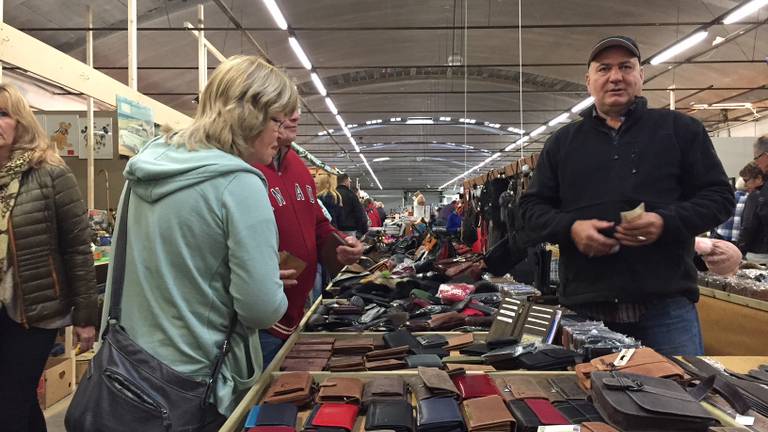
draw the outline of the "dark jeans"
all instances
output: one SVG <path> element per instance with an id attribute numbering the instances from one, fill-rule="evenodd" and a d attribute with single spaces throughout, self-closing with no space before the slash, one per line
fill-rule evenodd
<path id="1" fill-rule="evenodd" d="M 285 341 L 272 335 L 267 330 L 259 330 L 259 338 L 263 361 L 263 369 L 266 369 L 271 362 L 282 347 L 284 345 Z"/>
<path id="2" fill-rule="evenodd" d="M 684 355 L 695 356 L 704 355 L 703 343 L 696 305 L 684 297 L 674 297 L 669 299 L 651 303 L 639 322 L 635 323 L 605 323 L 609 328 L 617 332 L 622 333 L 640 340 L 642 344 L 651 348 L 664 355 Z"/>
<path id="3" fill-rule="evenodd" d="M 46 432 L 45 420 L 37 399 L 37 386 L 54 343 L 57 331 L 37 328 L 26 329 L 9 318 L 4 307 L 0 312 L 0 429 L 5 432 Z"/>

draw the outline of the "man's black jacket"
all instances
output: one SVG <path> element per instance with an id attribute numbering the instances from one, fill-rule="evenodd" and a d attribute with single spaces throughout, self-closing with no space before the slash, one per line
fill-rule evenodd
<path id="1" fill-rule="evenodd" d="M 543 236 L 545 240 L 561 244 L 559 301 L 566 305 L 600 302 L 644 302 L 650 299 L 683 294 L 695 302 L 698 298 L 697 274 L 692 260 L 694 237 L 720 224 L 732 215 L 735 203 L 733 191 L 706 131 L 701 123 L 695 119 L 674 111 L 648 108 L 645 98 L 638 97 L 617 132 L 587 109 L 582 120 L 564 126 L 549 138 L 537 163 L 531 187 L 521 199 L 520 205 L 526 227 Z M 577 220 L 596 219 L 620 223 L 620 212 L 632 209 L 643 202 L 647 211 L 656 212 L 664 219 L 664 230 L 656 243 L 641 247 L 622 247 L 617 254 L 591 258 L 579 252 L 570 236 L 571 225 Z"/>
<path id="2" fill-rule="evenodd" d="M 751 193 L 747 197 L 742 215 L 741 224 L 737 244 L 744 254 L 749 252 L 753 253 L 764 254 L 768 253 L 768 188 L 765 185 L 758 190 Z"/>
<path id="3" fill-rule="evenodd" d="M 344 185 L 337 185 L 337 192 L 342 196 L 342 203 L 341 214 L 338 229 L 342 231 L 356 231 L 362 235 L 368 230 L 367 221 L 367 217 L 360 202 L 353 191 L 348 187 Z"/>

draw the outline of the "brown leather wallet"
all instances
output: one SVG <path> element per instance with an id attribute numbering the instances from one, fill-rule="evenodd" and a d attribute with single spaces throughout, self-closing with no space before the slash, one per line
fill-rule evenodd
<path id="1" fill-rule="evenodd" d="M 362 400 L 363 388 L 363 383 L 360 379 L 354 378 L 332 377 L 327 379 L 320 384 L 320 390 L 317 396 L 317 403 L 331 402 L 342 403 L 358 403 Z"/>
<path id="2" fill-rule="evenodd" d="M 332 344 L 302 344 L 298 345 L 294 345 L 290 351 L 296 352 L 313 351 L 326 351 L 330 353 L 333 348 Z"/>
<path id="3" fill-rule="evenodd" d="M 263 399 L 263 403 L 269 404 L 290 403 L 300 406 L 310 401 L 312 398 L 313 381 L 311 375 L 307 372 L 292 372 L 279 375 L 273 381 L 268 389 L 266 394 Z"/>
<path id="4" fill-rule="evenodd" d="M 333 348 L 334 354 L 364 354 L 374 349 L 373 337 L 369 336 L 360 336 L 344 339 L 337 339 L 334 344 Z"/>
<path id="5" fill-rule="evenodd" d="M 302 273 L 306 266 L 306 262 L 296 257 L 290 253 L 286 251 L 279 251 L 279 266 L 280 270 L 295 270 L 297 273 L 297 277 Z"/>
<path id="6" fill-rule="evenodd" d="M 436 368 L 418 367 L 417 370 L 424 388 L 420 389 L 414 389 L 419 400 L 434 397 L 448 396 L 458 398 L 459 392 L 447 372 Z"/>
<path id="7" fill-rule="evenodd" d="M 508 410 L 504 401 L 499 395 L 492 395 L 463 401 L 462 404 L 462 411 L 469 431 L 511 431 L 515 422 L 514 418 Z"/>
<path id="8" fill-rule="evenodd" d="M 618 430 L 609 425 L 605 423 L 599 422 L 582 422 L 581 425 L 581 432 L 619 432 Z"/>
<path id="9" fill-rule="evenodd" d="M 328 370 L 333 372 L 350 371 L 363 371 L 365 366 L 362 356 L 358 355 L 353 355 L 351 356 L 334 356 L 328 361 L 326 366 Z"/>
<path id="10" fill-rule="evenodd" d="M 301 358 L 316 358 L 328 360 L 331 356 L 331 351 L 298 351 L 292 350 L 286 354 L 286 359 Z"/>
<path id="11" fill-rule="evenodd" d="M 624 366 L 615 366 L 614 363 L 621 353 L 615 353 L 593 359 L 592 362 L 576 365 L 575 370 L 578 381 L 580 386 L 588 392 L 591 387 L 590 376 L 593 371 L 616 371 L 660 378 L 669 378 L 681 380 L 685 378 L 685 373 L 682 368 L 667 359 L 650 348 L 638 348 Z"/>
<path id="12" fill-rule="evenodd" d="M 370 371 L 385 370 L 394 370 L 403 369 L 407 367 L 407 363 L 403 360 L 391 359 L 383 359 L 385 360 L 367 361 L 365 363 L 365 368 Z"/>
<path id="13" fill-rule="evenodd" d="M 321 337 L 311 336 L 313 337 L 301 338 L 296 341 L 295 345 L 333 345 L 335 341 L 336 337 Z"/>
<path id="14" fill-rule="evenodd" d="M 324 358 L 285 358 L 280 367 L 280 371 L 321 371 L 324 369 L 328 359 Z"/>
<path id="15" fill-rule="evenodd" d="M 410 348 L 407 346 L 402 346 L 398 347 L 390 348 L 387 349 L 371 351 L 365 354 L 366 361 L 376 361 L 390 359 L 403 359 L 408 356 L 410 352 Z"/>
<path id="16" fill-rule="evenodd" d="M 495 377 L 496 384 L 499 389 L 502 396 L 505 400 L 518 400 L 534 398 L 544 399 L 548 399 L 548 396 L 536 382 L 535 380 L 529 377 L 519 376 L 499 376 Z"/>
<path id="17" fill-rule="evenodd" d="M 474 337 L 472 333 L 465 333 L 463 334 L 449 337 L 446 341 L 448 343 L 442 348 L 446 351 L 456 350 L 470 345 L 474 343 Z"/>
<path id="18" fill-rule="evenodd" d="M 371 380 L 365 384 L 362 402 L 366 406 L 375 400 L 405 400 L 408 393 L 406 384 L 402 377 L 395 376 L 393 377 L 378 377 Z"/>
<path id="19" fill-rule="evenodd" d="M 428 321 L 429 328 L 432 330 L 449 330 L 454 328 L 463 326 L 466 317 L 458 312 L 453 311 L 451 312 L 441 313 L 433 315 Z"/>

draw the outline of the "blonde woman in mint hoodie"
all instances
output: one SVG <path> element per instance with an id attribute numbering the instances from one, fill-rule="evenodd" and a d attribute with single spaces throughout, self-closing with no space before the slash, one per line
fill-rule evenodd
<path id="1" fill-rule="evenodd" d="M 249 164 L 270 162 L 277 152 L 277 134 L 287 114 L 297 110 L 298 95 L 295 87 L 283 73 L 257 57 L 234 56 L 217 68 L 201 95 L 196 116 L 189 127 L 151 141 L 127 165 L 125 175 L 132 188 L 128 213 L 127 252 L 121 323 L 132 338 L 151 354 L 186 376 L 207 379 L 219 346 L 225 337 L 231 316 L 236 312 L 238 320 L 231 343 L 231 351 L 226 358 L 211 401 L 216 409 L 208 430 L 216 430 L 260 375 L 262 366 L 258 329 L 268 328 L 283 316 L 287 306 L 279 271 L 277 230 L 263 175 Z"/>

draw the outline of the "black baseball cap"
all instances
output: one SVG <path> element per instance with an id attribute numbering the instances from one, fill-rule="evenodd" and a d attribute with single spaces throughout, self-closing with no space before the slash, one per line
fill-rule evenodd
<path id="1" fill-rule="evenodd" d="M 620 47 L 624 48 L 637 57 L 639 62 L 641 61 L 641 55 L 637 43 L 632 39 L 626 36 L 616 35 L 618 36 L 610 36 L 601 40 L 592 48 L 587 65 L 589 65 L 600 52 L 611 47 Z"/>

